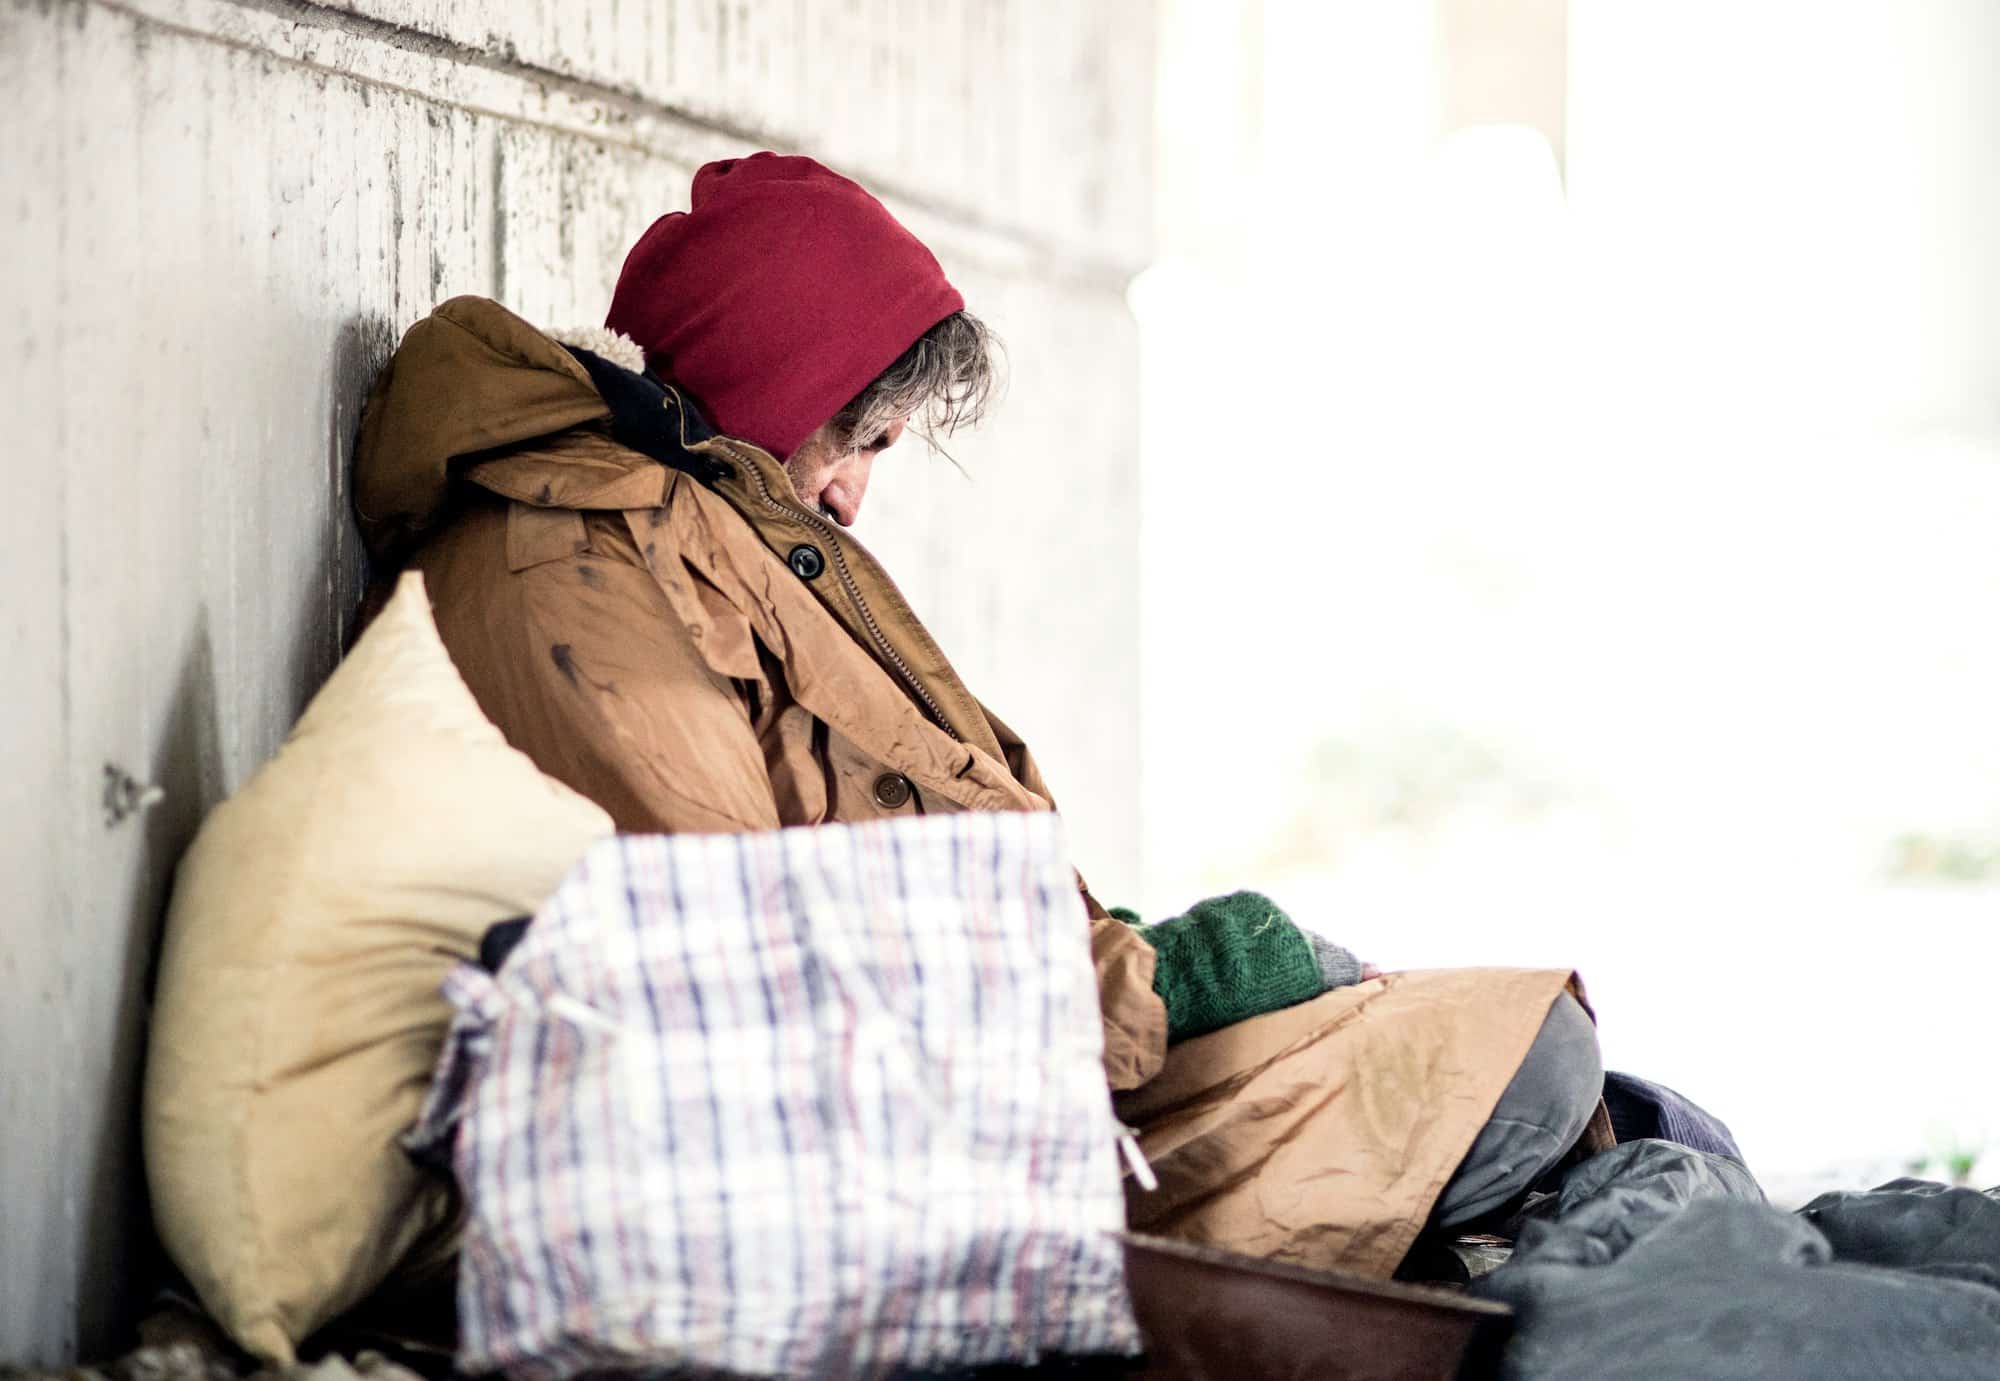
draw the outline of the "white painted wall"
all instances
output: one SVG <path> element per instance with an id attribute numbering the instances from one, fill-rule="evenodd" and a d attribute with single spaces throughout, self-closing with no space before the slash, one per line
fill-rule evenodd
<path id="1" fill-rule="evenodd" d="M 283 0 L 0 0 L 0 188 L 1 357 L 7 455 L 0 555 L 6 903 L 0 941 L 0 1360 L 56 1362 L 115 1346 L 145 1264 L 133 1115 L 149 962 L 172 865 L 205 810 L 254 772 L 335 660 L 361 575 L 347 514 L 346 465 L 364 386 L 402 329 L 445 296 L 483 292 L 548 325 L 598 320 L 624 248 L 658 213 L 683 204 L 688 176 L 705 159 L 771 146 L 813 153 L 869 182 L 933 246 L 969 299 L 1009 340 L 1015 380 L 998 420 L 956 450 L 974 479 L 914 453 L 885 460 L 861 535 L 882 554 L 977 691 L 1034 741 L 1066 807 L 1082 865 L 1109 898 L 1137 891 L 1137 341 L 1122 289 L 1148 252 L 1153 17 L 1145 0 L 1059 7 L 1020 0 L 749 5 L 710 0 L 369 0 L 338 6 Z M 155 809 L 112 827 L 100 807 L 107 762 L 166 792 Z"/>

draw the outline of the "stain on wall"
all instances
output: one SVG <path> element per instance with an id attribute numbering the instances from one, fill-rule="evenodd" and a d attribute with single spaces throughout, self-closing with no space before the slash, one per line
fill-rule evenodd
<path id="1" fill-rule="evenodd" d="M 149 974 L 172 867 L 206 810 L 255 772 L 336 660 L 365 576 L 348 509 L 347 466 L 364 391 L 402 330 L 445 296 L 481 292 L 548 326 L 598 321 L 624 249 L 657 214 L 679 207 L 699 162 L 768 146 L 811 152 L 877 186 L 1009 342 L 1013 387 L 993 425 L 949 443 L 964 472 L 907 445 L 883 462 L 863 530 L 980 694 L 1034 741 L 1066 809 L 1081 865 L 1108 897 L 1137 885 L 1137 342 L 1122 290 L 1148 253 L 1152 14 L 1144 1 L 1053 7 L 1022 0 L 759 4 L 626 0 L 0 0 L 0 79 L 14 114 L 0 126 L 0 279 L 11 307 L 0 335 L 9 454 L 0 559 L 7 900 L 0 974 L 0 1360 L 59 1363 L 119 1346 L 151 1267 L 134 1112 Z M 113 823 L 105 808 L 106 766 L 160 792 L 157 804 Z"/>

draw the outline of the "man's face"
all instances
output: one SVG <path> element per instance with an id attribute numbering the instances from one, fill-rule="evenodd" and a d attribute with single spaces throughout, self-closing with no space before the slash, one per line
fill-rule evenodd
<path id="1" fill-rule="evenodd" d="M 868 485 L 873 463 L 879 454 L 895 444 L 905 430 L 908 418 L 898 420 L 876 437 L 855 439 L 858 444 L 845 444 L 845 438 L 837 436 L 830 423 L 817 428 L 786 460 L 785 469 L 799 502 L 845 527 L 854 524 Z"/>

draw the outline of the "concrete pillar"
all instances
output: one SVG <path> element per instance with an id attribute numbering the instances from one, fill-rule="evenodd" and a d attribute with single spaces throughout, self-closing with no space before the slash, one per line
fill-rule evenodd
<path id="1" fill-rule="evenodd" d="M 864 530 L 978 691 L 1034 741 L 1067 810 L 1082 866 L 1115 898 L 1137 882 L 1137 348 L 1122 289 L 1149 251 L 1152 9 L 1140 0 L 1072 7 L 983 0 L 746 5 L 715 0 L 362 0 L 330 4 L 203 0 L 0 0 L 0 78 L 13 112 L 0 127 L 0 273 L 10 310 L 0 332 L 6 412 L 4 758 L 0 797 L 8 886 L 0 991 L 0 1361 L 62 1362 L 117 1346 L 147 1254 L 133 1113 L 150 964 L 172 866 L 206 810 L 257 769 L 337 657 L 361 580 L 345 475 L 363 389 L 403 328 L 445 296 L 482 292 L 549 326 L 598 321 L 624 249 L 657 214 L 682 204 L 695 165 L 764 146 L 813 153 L 870 183 L 923 238 L 1012 347 L 1013 389 L 994 425 L 953 445 L 972 482 L 912 447 L 884 461 Z M 106 774 L 162 790 L 156 806 L 119 819 L 105 813 Z"/>

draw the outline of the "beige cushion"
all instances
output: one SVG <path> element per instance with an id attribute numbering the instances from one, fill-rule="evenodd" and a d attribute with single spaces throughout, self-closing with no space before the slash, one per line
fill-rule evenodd
<path id="1" fill-rule="evenodd" d="M 453 1218 L 450 1183 L 411 1164 L 397 1142 L 418 1111 L 449 1016 L 437 986 L 456 957 L 470 957 L 491 922 L 535 911 L 590 842 L 613 831 L 609 816 L 513 751 L 479 709 L 440 643 L 420 576 L 411 574 L 309 706 L 277 756 L 206 820 L 178 871 L 162 956 L 145 1089 L 145 1154 L 156 1219 L 166 1247 L 217 1319 L 252 1354 L 289 1362 L 300 1339 L 368 1294 L 413 1252 L 434 1255 Z"/>

